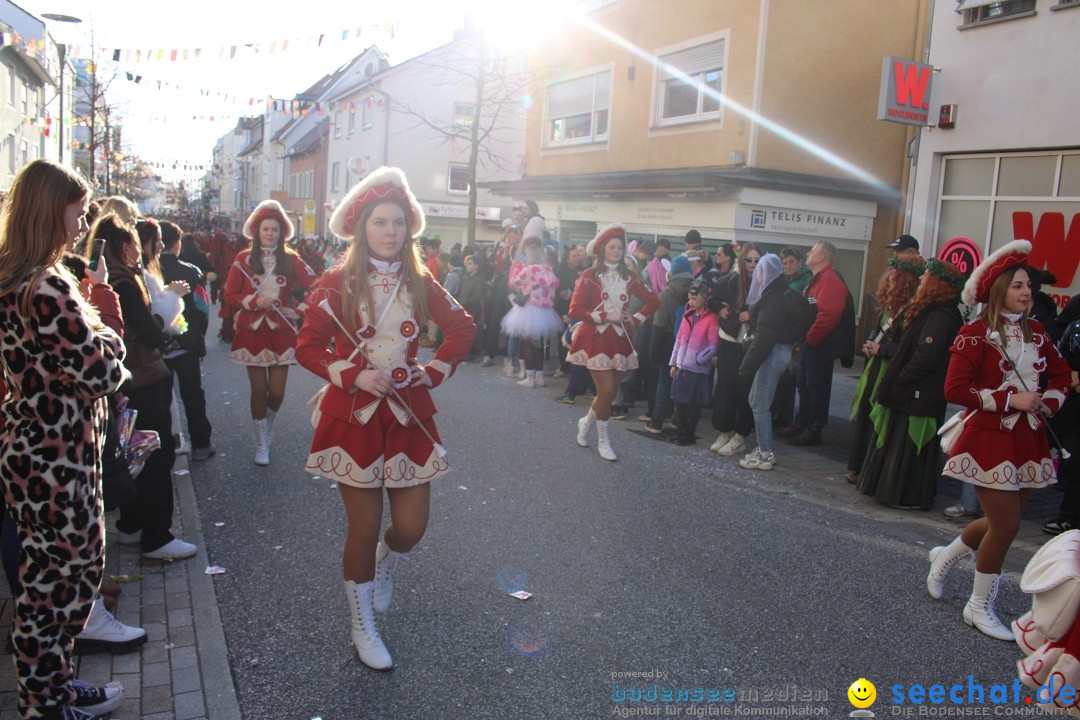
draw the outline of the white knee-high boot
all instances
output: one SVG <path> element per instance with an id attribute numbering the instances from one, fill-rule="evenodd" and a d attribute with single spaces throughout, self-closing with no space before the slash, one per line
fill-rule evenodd
<path id="1" fill-rule="evenodd" d="M 375 573 L 373 581 L 373 607 L 377 612 L 384 613 L 389 609 L 393 595 L 393 582 L 392 571 L 401 554 L 391 550 L 385 542 L 380 541 L 377 546 L 376 554 Z"/>
<path id="2" fill-rule="evenodd" d="M 596 416 L 594 410 L 590 407 L 589 411 L 583 418 L 579 419 L 578 423 L 577 444 L 582 447 L 589 447 L 588 434 L 596 420 Z"/>
<path id="3" fill-rule="evenodd" d="M 598 434 L 598 444 L 597 448 L 599 454 L 604 460 L 613 461 L 617 460 L 610 443 L 609 432 L 609 421 L 603 421 L 597 420 L 596 423 Z"/>
<path id="4" fill-rule="evenodd" d="M 1013 641 L 1014 637 L 1010 628 L 1001 623 L 995 614 L 994 604 L 1002 575 L 994 573 L 981 573 L 976 570 L 972 594 L 963 611 L 963 617 L 966 623 L 983 633 L 996 639 L 1007 641 Z"/>
<path id="5" fill-rule="evenodd" d="M 377 630 L 372 604 L 373 590 L 373 582 L 357 583 L 345 580 L 345 588 L 347 597 L 352 640 L 361 661 L 367 666 L 377 670 L 386 670 L 393 666 L 392 659 Z"/>
<path id="6" fill-rule="evenodd" d="M 266 418 L 267 422 L 267 445 L 268 451 L 273 439 L 273 427 L 277 412 L 273 410 L 268 409 Z"/>
<path id="7" fill-rule="evenodd" d="M 254 461 L 256 465 L 265 466 L 270 463 L 269 452 L 268 421 L 264 419 L 254 421 L 254 427 L 256 446 Z"/>
<path id="8" fill-rule="evenodd" d="M 930 595 L 935 599 L 940 599 L 943 593 L 943 586 L 948 572 L 955 564 L 971 555 L 974 551 L 963 543 L 959 535 L 949 545 L 935 547 L 929 551 L 930 569 L 927 578 L 927 588 Z"/>

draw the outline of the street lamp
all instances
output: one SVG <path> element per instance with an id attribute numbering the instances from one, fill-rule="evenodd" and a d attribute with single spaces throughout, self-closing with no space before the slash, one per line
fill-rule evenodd
<path id="1" fill-rule="evenodd" d="M 59 64 L 59 130 L 59 160 L 62 164 L 64 158 L 64 81 L 67 47 L 67 43 L 56 43 L 58 52 Z M 82 22 L 80 18 L 69 15 L 54 13 L 45 13 L 41 17 L 55 22 L 75 25 Z"/>

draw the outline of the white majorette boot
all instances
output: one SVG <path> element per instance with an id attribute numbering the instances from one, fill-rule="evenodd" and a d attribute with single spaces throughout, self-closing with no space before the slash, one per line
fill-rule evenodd
<path id="1" fill-rule="evenodd" d="M 380 541 L 377 546 L 376 554 L 375 573 L 373 581 L 373 607 L 377 612 L 384 613 L 389 609 L 393 595 L 393 584 L 392 571 L 401 554 L 391 550 L 384 541 Z"/>
<path id="2" fill-rule="evenodd" d="M 519 380 L 526 378 L 526 372 L 527 374 L 525 359 L 519 359 L 520 370 L 515 374 Z"/>
<path id="3" fill-rule="evenodd" d="M 344 581 L 350 615 L 351 637 L 360 659 L 367 666 L 377 670 L 385 670 L 391 668 L 394 663 L 378 632 L 373 611 L 373 582 L 357 583 L 353 581 Z"/>
<path id="4" fill-rule="evenodd" d="M 254 461 L 256 465 L 264 466 L 269 465 L 270 460 L 269 453 L 269 438 L 268 421 L 265 419 L 254 421 L 254 426 L 256 445 Z"/>
<path id="5" fill-rule="evenodd" d="M 268 451 L 271 444 L 272 444 L 273 436 L 273 427 L 277 412 L 273 410 L 268 409 L 266 418 L 267 422 L 267 443 Z"/>
<path id="6" fill-rule="evenodd" d="M 935 547 L 929 551 L 930 568 L 926 583 L 929 594 L 935 599 L 941 599 L 943 592 L 943 587 L 947 573 L 956 563 L 970 556 L 974 551 L 963 543 L 959 535 L 949 545 Z"/>
<path id="7" fill-rule="evenodd" d="M 546 383 L 543 368 L 535 371 L 534 374 L 535 387 L 546 387 Z"/>
<path id="8" fill-rule="evenodd" d="M 596 420 L 596 416 L 594 410 L 590 407 L 588 413 L 582 418 L 578 422 L 577 444 L 582 447 L 589 447 L 588 434 Z"/>
<path id="9" fill-rule="evenodd" d="M 518 386 L 526 388 L 536 388 L 535 377 L 535 371 L 527 369 L 525 379 L 519 380 L 517 383 Z"/>
<path id="10" fill-rule="evenodd" d="M 509 357 L 504 357 L 503 366 L 503 372 L 505 376 L 510 377 L 514 377 L 514 370 L 513 366 Z"/>
<path id="11" fill-rule="evenodd" d="M 996 639 L 1007 641 L 1014 641 L 1014 636 L 1010 628 L 1006 626 L 997 618 L 994 608 L 994 603 L 1002 576 L 994 573 L 981 573 L 976 570 L 972 594 L 963 611 L 964 621 L 984 634 Z"/>
<path id="12" fill-rule="evenodd" d="M 599 454 L 603 459 L 614 462 L 617 458 L 612 449 L 609 436 L 609 421 L 603 421 L 597 420 L 596 423 L 598 434 L 598 444 L 597 448 Z"/>

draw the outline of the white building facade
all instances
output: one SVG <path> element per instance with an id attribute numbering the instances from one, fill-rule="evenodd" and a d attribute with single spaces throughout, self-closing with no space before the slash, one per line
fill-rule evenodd
<path id="1" fill-rule="evenodd" d="M 920 134 L 908 207 L 910 232 L 924 241 L 924 253 L 937 255 L 950 246 L 946 258 L 968 263 L 1016 238 L 1033 241 L 1032 264 L 1053 271 L 1059 282 L 1043 289 L 1061 306 L 1080 289 L 1080 124 L 1080 97 L 1074 73 L 1080 62 L 1080 0 L 1012 0 L 1005 2 L 938 0 L 933 4 L 928 63 L 936 68 L 929 105 L 931 122 L 938 120 L 943 106 L 953 106 L 955 127 L 924 129 Z M 963 239 L 970 239 L 971 251 L 965 252 Z"/>

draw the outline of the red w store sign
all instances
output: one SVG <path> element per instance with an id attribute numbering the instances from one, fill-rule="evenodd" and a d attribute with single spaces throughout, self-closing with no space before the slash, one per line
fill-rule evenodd
<path id="1" fill-rule="evenodd" d="M 883 61 L 883 67 L 877 119 L 918 126 L 928 126 L 929 122 L 929 112 L 933 71 L 933 66 L 891 56 L 886 56 Z"/>
<path id="2" fill-rule="evenodd" d="M 1048 269 L 1056 275 L 1058 281 L 1051 287 L 1044 287 L 1043 291 L 1051 295 L 1059 307 L 1063 307 L 1068 300 L 1080 290 L 1080 276 L 1077 272 L 1080 261 L 1080 213 L 1046 212 L 1039 214 L 1028 211 L 1013 211 L 1012 216 L 1012 234 L 1015 239 L 1029 239 L 1032 243 L 1032 250 L 1027 261 L 1031 266 L 1042 269 Z"/>

